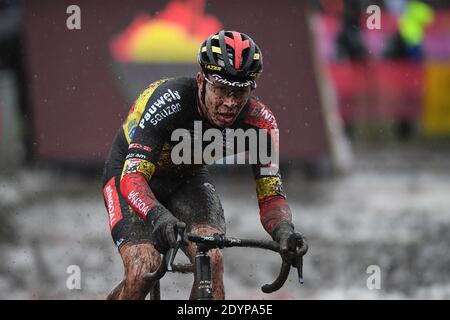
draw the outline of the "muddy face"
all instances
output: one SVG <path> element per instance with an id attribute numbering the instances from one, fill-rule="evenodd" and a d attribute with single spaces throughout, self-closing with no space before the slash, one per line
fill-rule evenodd
<path id="1" fill-rule="evenodd" d="M 230 127 L 234 122 L 246 103 L 250 96 L 251 88 L 247 87 L 242 88 L 229 86 L 221 84 L 209 78 L 205 80 L 202 73 L 201 76 L 197 75 L 197 80 L 199 84 L 200 91 L 204 81 L 206 81 L 205 94 L 205 102 L 202 106 L 202 109 L 208 120 L 212 124 L 220 128 Z"/>

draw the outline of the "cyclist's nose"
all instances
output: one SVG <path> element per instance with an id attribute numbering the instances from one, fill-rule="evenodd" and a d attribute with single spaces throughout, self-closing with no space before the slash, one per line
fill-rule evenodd
<path id="1" fill-rule="evenodd" d="M 233 93 L 232 95 L 228 95 L 223 99 L 223 103 L 226 107 L 231 108 L 235 108 L 238 104 L 238 99 Z"/>

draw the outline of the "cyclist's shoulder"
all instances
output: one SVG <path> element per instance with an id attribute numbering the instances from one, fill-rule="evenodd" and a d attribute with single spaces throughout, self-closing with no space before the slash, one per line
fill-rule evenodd
<path id="1" fill-rule="evenodd" d="M 247 124 L 259 128 L 270 129 L 277 128 L 276 118 L 270 108 L 266 105 L 256 96 L 252 96 L 249 101 L 248 106 L 248 111 L 246 114 L 244 121 Z"/>
<path id="2" fill-rule="evenodd" d="M 171 125 L 177 125 L 181 121 L 190 118 L 193 110 L 192 106 L 196 101 L 196 80 L 192 77 L 178 77 L 176 78 L 170 78 L 159 80 L 151 84 L 141 96 L 136 104 L 140 113 L 139 127 L 142 129 L 158 127 L 163 127 L 168 131 Z"/>
<path id="3" fill-rule="evenodd" d="M 155 94 L 164 93 L 167 91 L 172 92 L 171 96 L 173 97 L 175 92 L 178 92 L 179 95 L 188 96 L 195 96 L 196 88 L 196 81 L 194 77 L 174 77 L 172 78 L 164 78 L 153 82 L 144 90 L 144 94 L 146 92 L 157 93 Z M 168 94 L 165 96 L 169 98 Z"/>
<path id="4" fill-rule="evenodd" d="M 180 100 L 184 98 L 190 98 L 195 97 L 196 86 L 196 82 L 195 78 L 191 77 L 177 77 L 175 78 L 165 78 L 152 82 L 146 87 L 141 91 L 137 97 L 136 102 L 143 102 L 147 103 L 151 100 L 157 99 L 161 97 L 164 98 L 164 94 L 169 103 L 172 99 L 175 100 Z"/>

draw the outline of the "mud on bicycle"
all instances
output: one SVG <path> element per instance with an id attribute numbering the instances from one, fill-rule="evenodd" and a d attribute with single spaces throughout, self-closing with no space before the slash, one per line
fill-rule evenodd
<path id="1" fill-rule="evenodd" d="M 194 273 L 193 299 L 198 300 L 213 300 L 213 295 L 212 280 L 210 260 L 208 252 L 213 249 L 220 249 L 234 247 L 239 247 L 256 248 L 268 250 L 279 253 L 282 259 L 282 264 L 278 276 L 272 283 L 263 285 L 260 289 L 265 293 L 271 293 L 280 289 L 287 280 L 291 267 L 297 268 L 298 279 L 299 283 L 303 285 L 303 257 L 308 250 L 308 246 L 304 240 L 299 234 L 293 234 L 288 243 L 290 254 L 280 253 L 280 246 L 277 242 L 269 240 L 262 240 L 244 239 L 232 237 L 226 237 L 222 234 L 206 235 L 189 233 L 185 233 L 186 224 L 182 222 L 178 222 L 176 227 L 177 233 L 177 243 L 175 247 L 168 250 L 163 256 L 160 266 L 155 272 L 146 274 L 144 278 L 150 290 L 150 300 L 161 300 L 160 281 L 167 272 Z M 182 246 L 186 245 L 189 241 L 196 244 L 197 250 L 193 264 L 175 264 L 174 261 L 177 253 Z"/>

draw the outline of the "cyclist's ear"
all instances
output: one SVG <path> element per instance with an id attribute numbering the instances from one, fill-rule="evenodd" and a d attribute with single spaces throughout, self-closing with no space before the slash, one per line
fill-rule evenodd
<path id="1" fill-rule="evenodd" d="M 197 72 L 196 77 L 197 84 L 199 88 L 201 88 L 203 84 L 203 82 L 204 80 L 205 82 L 204 77 L 202 72 Z"/>

